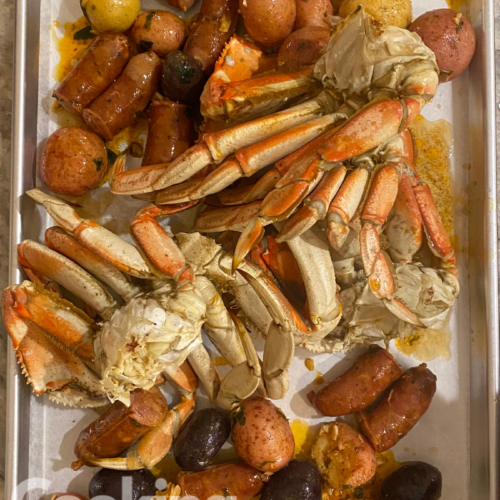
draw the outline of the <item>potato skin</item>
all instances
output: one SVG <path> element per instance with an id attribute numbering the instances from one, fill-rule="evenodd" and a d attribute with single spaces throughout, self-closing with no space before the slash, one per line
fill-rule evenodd
<path id="1" fill-rule="evenodd" d="M 39 161 L 39 174 L 42 180 L 49 190 L 57 194 L 78 197 L 86 194 L 98 186 L 106 172 L 108 163 L 106 150 L 103 142 L 100 137 L 93 132 L 76 127 L 67 127 L 56 131 L 46 141 Z"/>
<path id="2" fill-rule="evenodd" d="M 248 464 L 263 472 L 274 472 L 281 469 L 287 465 L 293 457 L 294 449 L 294 438 L 289 423 L 282 411 L 270 401 L 263 398 L 250 398 L 245 400 L 233 411 L 231 416 L 233 421 L 232 438 L 234 442 L 236 451 Z"/>
<path id="3" fill-rule="evenodd" d="M 412 17 L 412 8 L 410 0 L 391 0 L 389 3 L 384 0 L 344 0 L 340 6 L 338 14 L 342 17 L 347 17 L 359 4 L 363 5 L 367 13 L 371 15 L 376 20 L 386 25 L 395 26 L 402 28 L 406 28 L 411 23 Z"/>
<path id="4" fill-rule="evenodd" d="M 243 18 L 244 24 L 248 33 L 255 42 L 265 47 L 275 47 L 280 45 L 289 36 L 293 29 L 296 16 L 296 5 L 295 0 L 239 0 L 240 7 L 239 11 Z"/>
<path id="5" fill-rule="evenodd" d="M 426 46 L 435 53 L 438 66 L 441 72 L 440 82 L 450 81 L 459 76 L 468 66 L 474 54 L 476 45 L 476 39 L 474 31 L 469 21 L 461 14 L 451 9 L 438 9 L 427 12 L 412 22 L 408 30 L 419 34 Z"/>
<path id="6" fill-rule="evenodd" d="M 340 416 L 361 410 L 372 404 L 387 387 L 401 376 L 403 372 L 390 353 L 386 350 L 376 345 L 372 345 L 367 352 L 359 356 L 355 362 L 348 370 L 325 386 L 317 393 L 314 403 L 317 408 L 323 415 L 332 416 Z"/>
<path id="7" fill-rule="evenodd" d="M 298 71 L 315 63 L 327 47 L 330 35 L 329 29 L 317 26 L 308 26 L 293 32 L 285 40 L 280 48 L 278 55 L 278 69 L 287 72 L 293 72 Z"/>
<path id="8" fill-rule="evenodd" d="M 151 10 L 143 13 L 138 17 L 132 29 L 132 40 L 144 50 L 151 50 L 156 53 L 159 57 L 163 58 L 171 52 L 179 49 L 182 45 L 186 37 L 186 31 L 183 21 L 177 16 L 169 12 L 160 10 Z"/>
<path id="9" fill-rule="evenodd" d="M 317 26 L 326 28 L 330 27 L 328 16 L 333 15 L 333 6 L 331 0 L 296 0 L 296 17 L 294 26 L 294 30 L 298 30 L 305 27 L 312 26 Z"/>

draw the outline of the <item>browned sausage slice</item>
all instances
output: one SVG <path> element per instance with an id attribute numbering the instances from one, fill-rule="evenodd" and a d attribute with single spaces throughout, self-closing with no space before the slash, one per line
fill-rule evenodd
<path id="1" fill-rule="evenodd" d="M 183 52 L 193 57 L 199 61 L 204 72 L 208 75 L 212 73 L 216 61 L 226 44 L 234 33 L 236 27 L 238 12 L 238 0 L 203 0 L 201 8 L 195 22 L 193 23 L 192 30 L 186 42 Z"/>
<path id="2" fill-rule="evenodd" d="M 317 394 L 315 400 L 315 405 L 322 414 L 329 416 L 339 416 L 362 410 L 372 404 L 383 391 L 403 374 L 401 368 L 388 351 L 376 345 L 371 345 L 366 353 L 360 355 L 352 366 L 344 373 L 322 388 Z"/>
<path id="3" fill-rule="evenodd" d="M 144 166 L 170 162 L 181 154 L 192 145 L 196 137 L 195 135 L 194 124 L 191 110 L 187 106 L 170 101 L 155 101 L 150 104 L 150 110 L 149 129 L 145 151 L 142 164 Z"/>
<path id="4" fill-rule="evenodd" d="M 362 431 L 377 452 L 382 452 L 392 447 L 411 430 L 428 409 L 436 390 L 436 377 L 427 367 L 425 363 L 408 370 L 400 379 L 396 381 L 385 396 L 374 406 L 359 413 Z"/>
<path id="5" fill-rule="evenodd" d="M 88 106 L 108 88 L 111 83 L 119 76 L 129 59 L 129 44 L 126 36 L 118 33 L 105 33 L 97 37 L 89 47 L 82 58 L 73 70 L 63 81 L 58 88 L 54 91 L 53 95 L 65 109 L 74 114 L 81 115 L 84 109 Z"/>
<path id="6" fill-rule="evenodd" d="M 72 463 L 72 469 L 77 470 L 84 465 L 93 466 L 89 460 L 96 458 L 114 458 L 120 455 L 148 431 L 165 420 L 168 410 L 167 403 L 164 396 L 158 388 L 154 387 L 150 390 L 137 389 L 131 393 L 131 405 L 128 407 L 120 401 L 115 402 L 108 410 L 81 432 L 75 444 L 74 450 L 78 460 Z"/>
<path id="7" fill-rule="evenodd" d="M 110 140 L 122 129 L 133 123 L 138 115 L 144 110 L 157 90 L 161 73 L 161 59 L 152 51 L 140 54 L 132 58 L 119 78 L 98 98 L 83 112 L 83 118 L 90 128 L 105 139 Z"/>
<path id="8" fill-rule="evenodd" d="M 207 500 L 212 497 L 232 497 L 241 500 L 248 500 L 252 499 L 262 490 L 266 476 L 244 462 L 223 465 L 200 472 L 194 473 L 181 472 L 177 477 L 177 483 L 181 489 L 181 497 L 196 498 L 199 500 Z"/>

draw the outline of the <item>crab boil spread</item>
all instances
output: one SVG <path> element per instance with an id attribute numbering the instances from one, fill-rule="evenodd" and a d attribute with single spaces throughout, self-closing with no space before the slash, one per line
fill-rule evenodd
<path id="1" fill-rule="evenodd" d="M 71 468 L 96 467 L 87 495 L 125 498 L 123 477 L 132 478 L 132 499 L 147 496 L 281 500 L 353 499 L 436 500 L 441 497 L 442 475 L 434 465 L 418 460 L 399 464 L 389 450 L 414 428 L 432 403 L 438 378 L 424 363 L 403 368 L 393 356 L 394 339 L 403 346 L 429 332 L 445 331 L 460 287 L 448 211 L 446 228 L 430 187 L 419 174 L 417 156 L 423 141 L 412 135 L 423 108 L 431 103 L 438 86 L 461 75 L 474 55 L 475 33 L 464 14 L 446 8 L 426 13 L 412 22 L 411 1 L 343 0 L 203 0 L 197 13 L 191 0 L 168 0 L 168 10 L 144 10 L 139 0 L 80 0 L 84 17 L 68 24 L 59 45 L 61 59 L 53 95 L 61 122 L 77 125 L 58 129 L 43 143 L 37 168 L 38 187 L 25 192 L 53 221 L 42 241 L 24 240 L 17 246 L 18 261 L 27 280 L 3 290 L 3 318 L 21 369 L 36 395 L 60 405 L 83 408 L 94 418 L 76 440 Z M 314 371 L 314 355 L 341 356 L 355 349 L 336 377 L 317 372 L 318 385 L 304 397 L 310 412 L 325 423 L 309 428 L 279 407 L 287 394 L 294 367 L 304 363 Z M 135 216 L 124 212 L 120 226 L 129 228 L 131 238 L 81 209 L 93 195 L 117 204 L 127 196 L 143 202 Z M 175 219 L 185 221 L 182 233 L 166 223 Z M 166 476 L 170 479 L 157 493 L 156 478 Z M 176 474 L 162 474 L 175 462 Z"/>

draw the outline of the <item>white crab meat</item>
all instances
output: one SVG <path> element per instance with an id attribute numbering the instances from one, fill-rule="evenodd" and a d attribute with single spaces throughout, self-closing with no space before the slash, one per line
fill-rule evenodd
<path id="1" fill-rule="evenodd" d="M 173 292 L 167 286 L 152 293 L 135 298 L 122 308 L 116 311 L 109 322 L 105 323 L 95 342 L 96 352 L 101 353 L 98 360 L 102 378 L 102 390 L 106 392 L 111 401 L 120 400 L 127 404 L 129 397 L 129 392 L 136 388 L 150 389 L 154 385 L 157 378 L 169 364 L 180 366 L 195 348 L 202 343 L 201 328 L 205 319 L 206 304 L 198 291 L 190 285 L 186 285 Z"/>

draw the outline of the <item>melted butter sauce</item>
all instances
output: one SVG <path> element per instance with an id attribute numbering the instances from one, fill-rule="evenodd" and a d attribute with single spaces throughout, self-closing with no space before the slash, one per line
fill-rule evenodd
<path id="1" fill-rule="evenodd" d="M 312 446 L 317 434 L 317 430 L 310 426 L 308 422 L 300 419 L 295 419 L 290 422 L 290 426 L 293 434 L 295 443 L 294 458 L 298 459 L 305 458 L 310 458 Z"/>
<path id="2" fill-rule="evenodd" d="M 412 334 L 402 338 L 395 339 L 395 345 L 398 350 L 405 355 L 411 356 L 417 360 L 427 362 L 439 357 L 445 360 L 451 359 L 451 352 L 450 347 L 451 337 L 451 333 L 445 330 L 428 329 L 418 330 Z"/>
<path id="3" fill-rule="evenodd" d="M 60 56 L 60 60 L 53 72 L 53 77 L 57 82 L 62 82 L 67 75 L 72 71 L 74 67 L 81 58 L 86 50 L 92 42 L 93 38 L 86 40 L 74 40 L 74 34 L 89 25 L 88 21 L 83 16 L 74 22 L 68 22 L 63 25 L 64 31 L 63 36 L 59 38 L 56 33 L 56 29 L 62 27 L 58 21 L 53 21 L 53 34 L 55 41 L 56 48 Z"/>
<path id="4" fill-rule="evenodd" d="M 454 205 L 452 183 L 450 172 L 450 161 L 452 137 L 451 126 L 446 120 L 429 121 L 420 114 L 409 128 L 414 139 L 415 167 L 421 179 L 429 186 L 446 230 L 449 235 L 453 235 L 453 211 Z"/>

